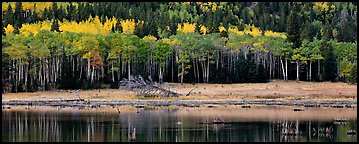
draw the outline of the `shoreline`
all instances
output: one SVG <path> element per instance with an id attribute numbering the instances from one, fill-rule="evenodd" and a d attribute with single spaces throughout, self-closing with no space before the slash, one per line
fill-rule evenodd
<path id="1" fill-rule="evenodd" d="M 71 107 L 89 107 L 112 106 L 124 106 L 128 105 L 133 106 L 178 106 L 193 107 L 197 107 L 205 105 L 214 105 L 235 106 L 237 105 L 245 107 L 250 107 L 251 105 L 274 106 L 287 106 L 310 107 L 322 107 L 345 108 L 353 108 L 357 106 L 357 100 L 323 100 L 315 101 L 293 100 L 260 100 L 242 101 L 228 100 L 224 101 L 212 100 L 205 100 L 200 101 L 196 100 L 197 101 L 191 100 L 131 100 L 109 101 L 97 101 L 91 100 L 93 101 L 77 100 L 68 101 L 60 100 L 11 100 L 9 101 L 3 101 L 2 105 L 16 106 L 19 105 L 42 106 L 48 106 Z"/>
<path id="2" fill-rule="evenodd" d="M 357 119 L 357 108 L 345 108 L 341 109 L 329 107 L 327 108 L 320 108 L 314 107 L 306 108 L 302 111 L 293 111 L 293 107 L 273 106 L 254 106 L 249 109 L 233 105 L 227 106 L 219 105 L 203 106 L 203 105 L 199 107 L 167 106 L 160 107 L 156 106 L 146 106 L 142 107 L 130 106 L 119 106 L 117 107 L 105 106 L 94 108 L 89 107 L 81 108 L 66 107 L 38 106 L 17 106 L 10 109 L 3 108 L 2 112 L 5 113 L 17 112 L 24 113 L 32 113 L 33 116 L 42 116 L 46 115 L 51 116 L 63 116 L 67 117 L 76 116 L 87 117 L 91 116 L 108 117 L 122 117 L 139 115 L 144 114 L 146 115 L 150 113 L 158 117 L 171 113 L 171 115 L 182 118 L 194 116 L 200 118 L 209 119 L 220 117 L 228 122 L 243 121 L 276 121 L 286 119 L 296 121 L 294 120 L 306 121 L 310 120 L 329 121 Z"/>
<path id="3" fill-rule="evenodd" d="M 357 86 L 339 82 L 303 82 L 275 80 L 268 83 L 251 83 L 229 84 L 202 84 L 204 83 L 194 84 L 164 83 L 162 86 L 178 93 L 185 95 L 193 89 L 192 93 L 188 96 L 172 97 L 145 97 L 139 96 L 134 92 L 122 89 L 83 90 L 78 93 L 74 90 L 62 90 L 50 91 L 11 93 L 2 94 L 2 105 L 21 105 L 66 106 L 72 106 L 76 107 L 108 105 L 110 106 L 131 105 L 166 106 L 179 106 L 196 107 L 202 105 L 265 105 L 272 106 L 276 105 L 281 106 L 325 107 L 337 106 L 342 107 L 350 107 L 357 105 Z"/>

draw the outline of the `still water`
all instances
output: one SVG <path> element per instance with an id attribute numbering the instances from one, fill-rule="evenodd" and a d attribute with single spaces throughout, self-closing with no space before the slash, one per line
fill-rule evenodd
<path id="1" fill-rule="evenodd" d="M 347 135 L 348 130 L 357 130 L 356 109 L 342 110 L 331 109 L 321 110 L 312 110 L 308 109 L 302 112 L 293 112 L 292 109 L 254 108 L 249 109 L 237 108 L 186 108 L 182 107 L 172 108 L 168 107 L 156 108 L 136 108 L 130 109 L 120 108 L 120 114 L 117 109 L 112 107 L 101 111 L 97 110 L 71 110 L 71 111 L 58 108 L 46 111 L 45 112 L 43 107 L 32 108 L 25 107 L 16 109 L 14 108 L 9 109 L 3 108 L 2 113 L 2 142 L 27 142 L 31 141 L 40 142 L 69 142 L 73 141 L 80 142 L 96 141 L 105 142 L 125 142 L 129 141 L 146 142 L 249 142 L 319 142 L 357 142 L 357 135 Z M 336 123 L 334 118 L 339 118 L 346 119 L 346 122 Z M 229 123 L 221 124 L 213 124 L 214 121 L 224 121 Z"/>

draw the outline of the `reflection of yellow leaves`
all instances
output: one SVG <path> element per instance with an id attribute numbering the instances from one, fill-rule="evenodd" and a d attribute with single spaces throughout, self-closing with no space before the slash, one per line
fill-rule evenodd
<path id="1" fill-rule="evenodd" d="M 5 26 L 5 31 L 6 35 L 12 33 L 13 33 L 14 29 L 14 27 L 10 24 L 8 24 L 6 28 Z"/>

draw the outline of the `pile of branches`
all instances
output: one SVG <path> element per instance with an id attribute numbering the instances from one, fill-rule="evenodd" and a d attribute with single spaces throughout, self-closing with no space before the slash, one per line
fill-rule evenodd
<path id="1" fill-rule="evenodd" d="M 155 83 L 149 75 L 148 79 L 150 80 L 146 80 L 140 75 L 136 76 L 132 76 L 131 74 L 130 79 L 128 79 L 124 78 L 124 79 L 120 81 L 120 86 L 135 92 L 140 95 L 145 96 L 153 96 L 172 97 L 177 97 L 181 96 L 181 94 L 174 92 L 168 89 L 166 89 L 162 87 L 156 82 Z"/>

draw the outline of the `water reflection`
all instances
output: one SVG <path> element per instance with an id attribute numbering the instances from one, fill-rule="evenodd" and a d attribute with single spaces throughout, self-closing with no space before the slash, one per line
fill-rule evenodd
<path id="1" fill-rule="evenodd" d="M 213 123 L 216 118 L 218 118 L 218 114 L 199 116 L 195 113 L 181 114 L 176 114 L 177 109 L 161 108 L 162 109 L 149 110 L 141 109 L 137 112 L 126 112 L 107 114 L 96 113 L 83 115 L 78 112 L 38 112 L 2 110 L 2 141 L 9 142 L 13 142 L 18 141 L 22 142 L 33 141 L 41 142 L 62 141 L 79 141 L 83 142 L 98 141 L 104 142 L 119 141 L 123 142 L 134 141 L 159 142 L 181 142 L 196 141 L 211 142 L 209 141 L 220 142 L 226 141 L 233 142 L 294 142 L 321 141 L 328 142 L 357 141 L 357 136 L 348 136 L 346 132 L 357 128 L 356 118 L 350 119 L 345 123 L 338 124 L 334 122 L 334 119 L 330 121 L 326 120 L 322 121 L 314 120 L 294 120 L 283 117 L 275 120 L 246 120 L 239 117 L 220 118 L 229 123 Z"/>

